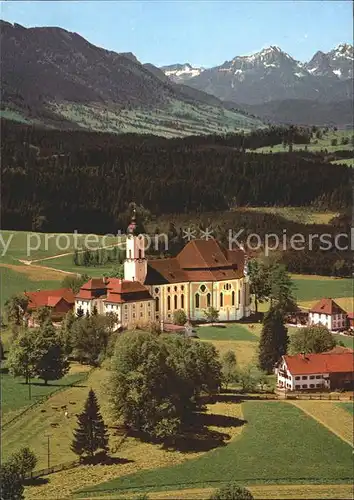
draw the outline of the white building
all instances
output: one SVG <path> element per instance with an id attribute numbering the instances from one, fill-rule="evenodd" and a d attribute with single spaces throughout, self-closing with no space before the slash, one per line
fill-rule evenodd
<path id="1" fill-rule="evenodd" d="M 310 325 L 321 325 L 326 326 L 329 330 L 334 331 L 346 328 L 347 324 L 347 314 L 335 301 L 330 298 L 322 298 L 319 302 L 315 304 L 309 312 L 308 321 Z"/>
<path id="2" fill-rule="evenodd" d="M 282 357 L 275 369 L 275 373 L 277 377 L 277 388 L 288 391 L 315 390 L 319 391 L 325 389 L 349 389 L 353 387 L 354 377 L 354 363 L 353 350 L 346 348 L 336 347 L 331 351 L 318 354 L 299 354 L 291 356 L 287 355 Z"/>

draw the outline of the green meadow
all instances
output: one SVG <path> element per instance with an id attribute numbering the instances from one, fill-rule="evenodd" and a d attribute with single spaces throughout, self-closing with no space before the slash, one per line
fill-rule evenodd
<path id="1" fill-rule="evenodd" d="M 296 407 L 284 402 L 266 402 L 246 401 L 242 406 L 244 421 L 241 433 L 227 445 L 208 452 L 199 458 L 190 460 L 175 466 L 142 471 L 115 479 L 78 492 L 79 496 L 85 497 L 106 494 L 116 494 L 122 492 L 143 492 L 191 488 L 200 488 L 209 486 L 218 487 L 232 480 L 241 484 L 274 483 L 282 484 L 301 483 L 351 483 L 353 470 L 352 448 L 322 425 Z"/>

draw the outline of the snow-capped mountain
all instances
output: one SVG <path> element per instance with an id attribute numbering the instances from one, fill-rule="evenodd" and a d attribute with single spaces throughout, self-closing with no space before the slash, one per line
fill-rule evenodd
<path id="1" fill-rule="evenodd" d="M 254 54 L 243 56 L 237 56 L 230 61 L 226 61 L 219 66 L 201 71 L 193 68 L 189 65 L 178 65 L 161 68 L 167 76 L 180 83 L 188 81 L 189 85 L 214 95 L 224 100 L 248 104 L 258 104 L 274 100 L 291 99 L 313 99 L 327 101 L 346 99 L 352 97 L 352 89 L 351 80 L 353 73 L 353 47 L 347 44 L 342 44 L 326 54 L 322 52 L 317 52 L 309 63 L 303 63 L 296 60 L 276 46 L 270 46 Z"/>
<path id="2" fill-rule="evenodd" d="M 335 76 L 341 80 L 345 80 L 353 77 L 353 46 L 346 44 L 340 44 L 338 47 L 327 53 L 319 51 L 313 57 L 310 62 L 305 65 L 306 68 L 311 74 L 321 76 L 325 75 L 328 76 Z"/>
<path id="3" fill-rule="evenodd" d="M 196 68 L 188 63 L 183 64 L 177 64 L 166 66 L 160 68 L 170 79 L 176 83 L 182 83 L 192 78 L 200 75 L 204 70 L 204 68 Z"/>

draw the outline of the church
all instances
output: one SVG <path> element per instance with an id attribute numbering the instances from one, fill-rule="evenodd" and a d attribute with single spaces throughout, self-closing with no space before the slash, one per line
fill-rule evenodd
<path id="1" fill-rule="evenodd" d="M 95 307 L 100 314 L 106 314 L 110 312 L 117 314 L 120 326 L 130 327 L 135 324 L 153 321 L 172 323 L 175 310 L 184 310 L 189 321 L 199 321 L 205 319 L 204 311 L 210 307 L 217 309 L 219 313 L 219 321 L 236 321 L 250 315 L 250 297 L 246 255 L 242 249 L 228 250 L 222 247 L 216 240 L 211 238 L 207 240 L 197 239 L 189 241 L 176 257 L 147 260 L 145 253 L 145 236 L 137 234 L 134 214 L 127 231 L 126 248 L 126 258 L 124 264 L 124 280 L 113 278 L 91 280 L 82 286 L 75 300 L 75 312 L 79 309 L 90 314 Z"/>

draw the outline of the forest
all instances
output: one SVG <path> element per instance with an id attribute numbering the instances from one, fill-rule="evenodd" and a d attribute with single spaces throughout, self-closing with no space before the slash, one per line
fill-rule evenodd
<path id="1" fill-rule="evenodd" d="M 294 127 L 273 127 L 258 130 L 246 135 L 241 133 L 224 136 L 212 136 L 169 139 L 154 136 L 120 135 L 82 131 L 58 131 L 2 120 L 1 125 L 2 181 L 1 187 L 2 203 L 2 229 L 68 232 L 76 229 L 80 232 L 110 233 L 125 229 L 126 218 L 121 217 L 129 202 L 134 201 L 143 206 L 155 215 L 221 211 L 237 206 L 303 206 L 312 205 L 335 209 L 349 207 L 351 202 L 350 168 L 331 164 L 320 155 L 307 152 L 291 152 L 291 143 L 308 142 L 311 132 L 306 129 Z M 274 145 L 287 142 L 290 151 L 276 154 L 262 154 L 249 151 L 258 147 Z"/>

